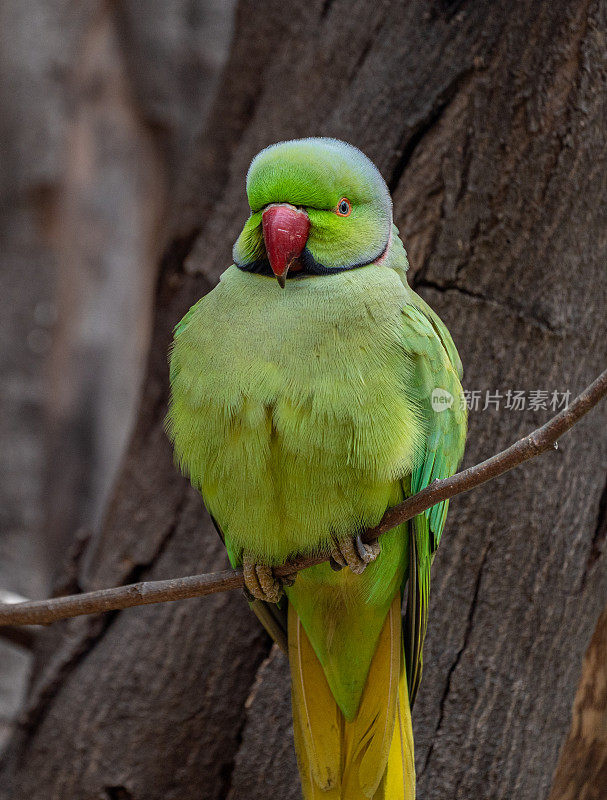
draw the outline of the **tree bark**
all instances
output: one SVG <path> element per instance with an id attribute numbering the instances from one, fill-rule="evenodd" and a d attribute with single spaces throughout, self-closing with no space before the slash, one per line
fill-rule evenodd
<path id="1" fill-rule="evenodd" d="M 607 609 L 600 618 L 584 660 L 582 677 L 573 709 L 573 723 L 565 744 L 555 776 L 549 800 L 598 800 L 605 795 L 607 784 L 607 665 L 605 657 L 607 650 Z"/>
<path id="2" fill-rule="evenodd" d="M 125 0 L 121 2 L 54 0 L 7 0 L 0 4 L 0 314 L 0 588 L 31 597 L 47 597 L 65 552 L 100 528 L 100 516 L 131 433 L 147 351 L 157 262 L 163 246 L 158 234 L 185 150 L 202 126 L 229 43 L 233 0 Z M 14 639 L 10 645 L 0 640 L 0 752 L 11 732 L 29 676 L 29 656 Z"/>
<path id="3" fill-rule="evenodd" d="M 415 1 L 405 4 L 334 1 L 256 3 L 246 0 L 239 5 L 233 49 L 194 163 L 177 190 L 169 240 L 157 285 L 153 339 L 137 427 L 100 536 L 79 564 L 78 584 L 86 590 L 144 578 L 158 578 L 223 568 L 227 559 L 197 496 L 177 473 L 163 429 L 167 397 L 166 355 L 173 325 L 230 263 L 230 250 L 247 213 L 243 179 L 251 156 L 272 141 L 310 134 L 339 136 L 361 147 L 380 167 L 393 193 L 395 218 L 411 257 L 410 280 L 448 324 L 463 358 L 466 389 L 483 393 L 479 410 L 471 412 L 466 465 L 501 449 L 552 415 L 550 409 L 506 409 L 507 390 L 579 392 L 607 363 L 606 308 L 606 7 L 600 0 L 544 3 Z M 584 652 L 607 597 L 604 515 L 607 471 L 606 410 L 601 406 L 563 440 L 558 450 L 456 501 L 434 566 L 430 625 L 425 654 L 425 676 L 414 713 L 420 798 L 547 798 L 568 725 Z M 247 611 L 243 597 L 235 593 L 63 623 L 51 631 L 30 692 L 29 709 L 4 763 L 2 785 L 13 800 L 158 799 L 299 797 L 298 781 L 291 746 L 288 669 Z M 599 769 L 572 771 L 562 763 L 556 780 L 588 781 Z M 484 407 L 486 391 L 503 393 L 500 408 Z M 552 798 L 570 797 L 555 785 Z"/>

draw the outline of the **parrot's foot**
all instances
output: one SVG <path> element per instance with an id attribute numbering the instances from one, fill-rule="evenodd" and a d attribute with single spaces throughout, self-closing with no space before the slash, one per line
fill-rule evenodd
<path id="1" fill-rule="evenodd" d="M 244 592 L 249 602 L 256 599 L 269 603 L 278 603 L 284 592 L 284 586 L 293 586 L 296 574 L 278 577 L 274 574 L 273 567 L 258 563 L 251 557 L 244 555 L 243 560 Z"/>
<path id="2" fill-rule="evenodd" d="M 380 542 L 376 540 L 368 544 L 363 542 L 361 536 L 358 535 L 354 537 L 347 537 L 336 542 L 331 552 L 330 562 L 333 569 L 338 570 L 347 566 L 354 574 L 360 574 L 364 571 L 368 564 L 376 560 L 381 550 Z"/>

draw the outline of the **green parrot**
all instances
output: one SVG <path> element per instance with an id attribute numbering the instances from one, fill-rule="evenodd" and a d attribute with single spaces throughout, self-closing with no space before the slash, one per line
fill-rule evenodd
<path id="1" fill-rule="evenodd" d="M 428 611 L 431 564 L 443 531 L 448 503 L 441 503 L 387 533 L 370 546 L 362 542 L 361 532 L 377 524 L 388 508 L 456 470 L 463 453 L 466 431 L 466 409 L 461 390 L 461 362 L 448 330 L 427 304 L 407 285 L 407 255 L 393 221 L 390 193 L 379 171 L 363 153 L 347 143 L 324 137 L 277 143 L 257 154 L 250 166 L 245 183 L 251 212 L 233 249 L 233 264 L 222 274 L 219 284 L 191 308 L 176 328 L 170 359 L 171 395 L 167 425 L 178 463 L 199 491 L 225 543 L 231 564 L 243 568 L 247 595 L 252 608 L 277 643 L 288 653 L 291 673 L 294 737 L 305 800 L 410 800 L 415 794 L 411 709 L 420 681 Z M 330 559 L 281 581 L 272 569 L 297 555 L 321 553 Z M 400 609 L 405 593 L 408 601 L 404 621 Z"/>

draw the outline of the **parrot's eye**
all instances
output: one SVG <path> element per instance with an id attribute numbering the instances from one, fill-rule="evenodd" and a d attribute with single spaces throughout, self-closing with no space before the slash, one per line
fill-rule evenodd
<path id="1" fill-rule="evenodd" d="M 352 210 L 351 204 L 347 198 L 343 197 L 339 202 L 336 211 L 336 213 L 340 216 L 346 217 L 349 216 Z"/>

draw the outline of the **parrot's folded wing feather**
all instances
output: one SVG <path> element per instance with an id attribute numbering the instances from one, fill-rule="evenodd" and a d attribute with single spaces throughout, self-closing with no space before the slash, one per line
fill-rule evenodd
<path id="1" fill-rule="evenodd" d="M 287 633 L 287 629 L 288 601 L 283 597 L 279 603 L 269 603 L 259 600 L 255 600 L 250 603 L 250 607 L 257 617 L 267 632 L 278 646 L 285 654 L 288 652 Z"/>
<path id="2" fill-rule="evenodd" d="M 412 292 L 413 298 L 413 302 L 431 324 L 447 354 L 450 364 L 455 370 L 459 379 L 463 377 L 463 369 L 460 357 L 447 327 L 433 309 L 418 295 Z"/>
<path id="3" fill-rule="evenodd" d="M 411 291 L 411 302 L 403 310 L 406 339 L 411 349 L 415 384 L 426 425 L 426 436 L 423 457 L 410 478 L 410 485 L 405 487 L 408 494 L 415 494 L 436 480 L 450 476 L 455 472 L 463 453 L 466 430 L 466 408 L 460 383 L 461 362 L 448 330 L 438 317 L 420 297 Z M 420 684 L 423 660 L 423 646 L 427 627 L 430 586 L 430 568 L 444 527 L 449 501 L 444 501 L 433 506 L 410 521 L 410 561 L 407 610 L 404 625 L 404 635 L 410 702 L 412 708 Z"/>

